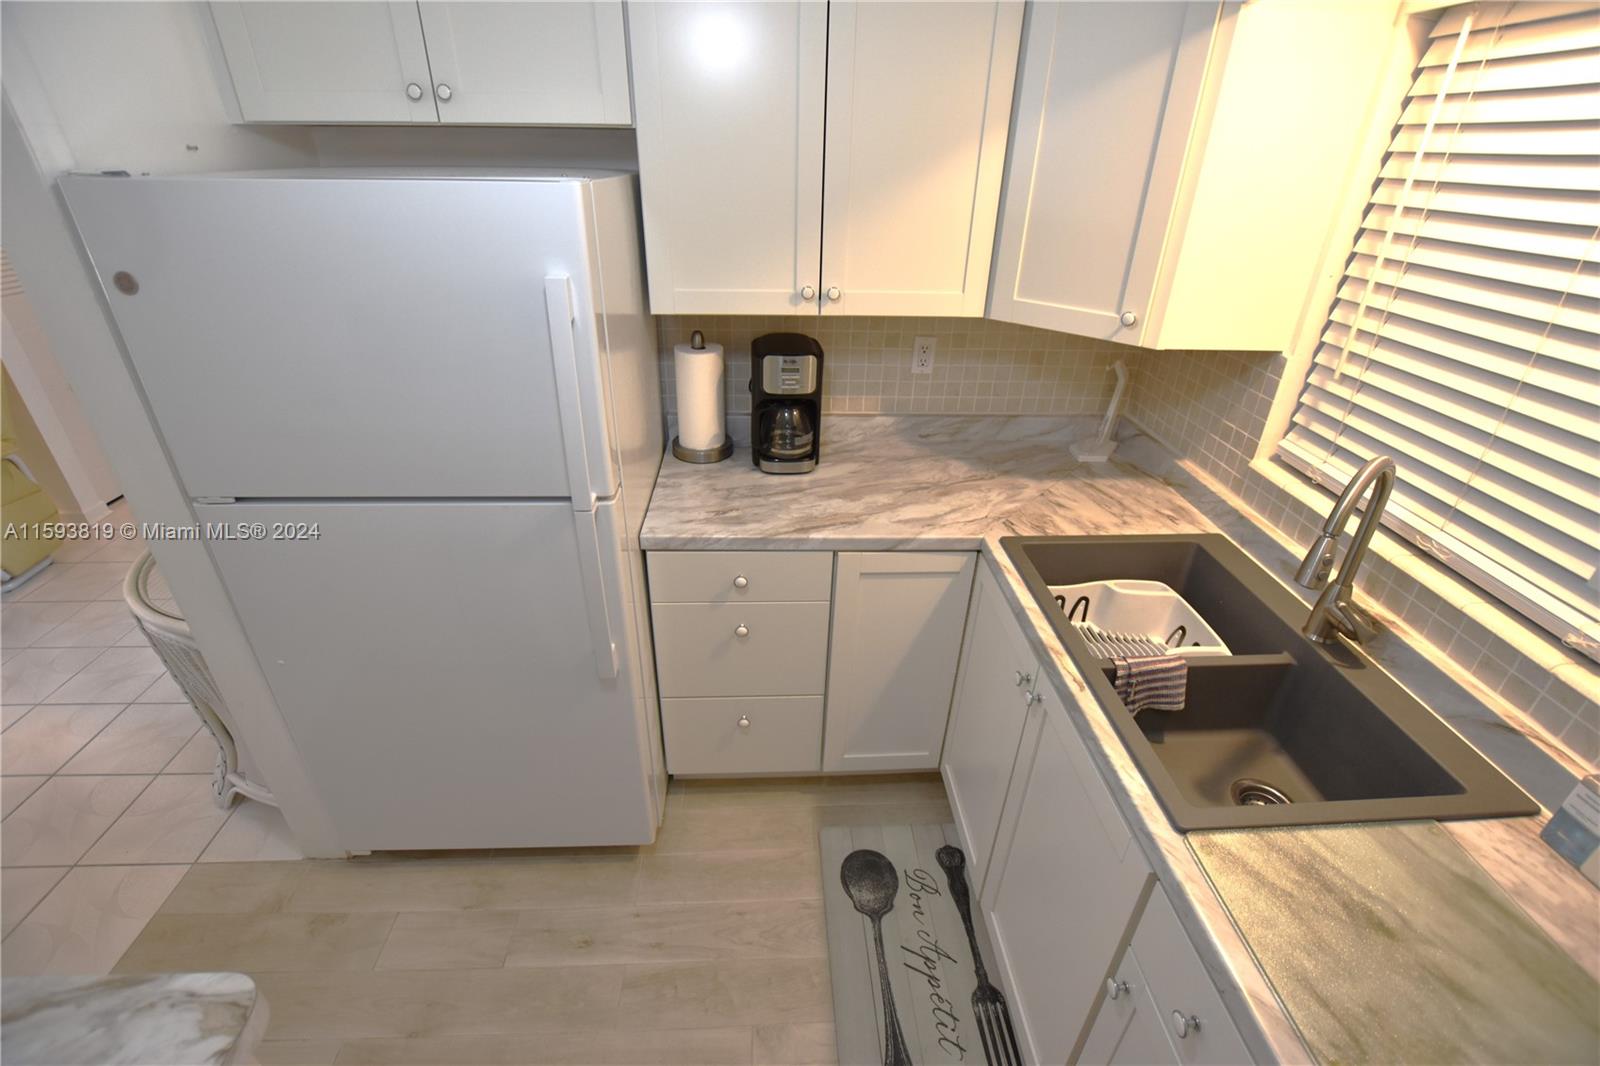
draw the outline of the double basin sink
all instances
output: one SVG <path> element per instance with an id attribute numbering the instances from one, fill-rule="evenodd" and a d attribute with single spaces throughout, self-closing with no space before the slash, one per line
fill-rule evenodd
<path id="1" fill-rule="evenodd" d="M 1539 805 L 1357 649 L 1345 644 L 1315 644 L 1299 632 L 1309 609 L 1222 535 L 1180 535 L 1004 538 L 1001 542 L 1176 827 L 1182 830 L 1306 825 L 1373 821 L 1502 817 L 1535 814 Z M 1048 587 L 1112 579 L 1163 581 L 1182 596 L 1229 646 L 1232 656 L 1189 659 L 1185 709 L 1131 713 L 1114 692 L 1114 665 L 1092 650 L 1054 601 Z"/>

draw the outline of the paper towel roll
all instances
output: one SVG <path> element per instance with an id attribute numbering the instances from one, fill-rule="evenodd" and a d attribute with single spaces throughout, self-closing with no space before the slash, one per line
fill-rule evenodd
<path id="1" fill-rule="evenodd" d="M 683 447 L 693 450 L 710 450 L 721 446 L 725 438 L 724 361 L 722 345 L 709 343 L 697 350 L 688 344 L 676 345 L 674 351 L 675 372 L 678 410 L 678 438 Z"/>

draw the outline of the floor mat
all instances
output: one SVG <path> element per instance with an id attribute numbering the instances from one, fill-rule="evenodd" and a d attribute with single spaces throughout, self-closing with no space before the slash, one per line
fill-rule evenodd
<path id="1" fill-rule="evenodd" d="M 999 984 L 996 956 L 990 944 L 954 825 L 827 827 L 820 833 L 826 925 L 839 1063 L 893 1066 L 969 1063 L 1008 1066 L 1022 1064 L 1015 1033 Z M 970 923 L 963 921 L 962 900 L 967 900 Z"/>

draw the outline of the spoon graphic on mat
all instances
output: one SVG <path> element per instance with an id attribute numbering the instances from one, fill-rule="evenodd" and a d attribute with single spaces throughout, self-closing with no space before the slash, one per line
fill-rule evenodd
<path id="1" fill-rule="evenodd" d="M 884 1015 L 885 1037 L 884 1066 L 912 1066 L 898 1018 L 885 955 L 881 920 L 891 910 L 899 887 L 899 877 L 892 862 L 882 853 L 867 848 L 851 852 L 841 863 L 840 874 L 843 886 L 856 910 L 870 920 L 873 930 Z"/>

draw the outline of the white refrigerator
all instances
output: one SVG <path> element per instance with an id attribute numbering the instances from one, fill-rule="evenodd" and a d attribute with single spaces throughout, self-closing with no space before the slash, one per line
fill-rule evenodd
<path id="1" fill-rule="evenodd" d="M 639 531 L 663 451 L 656 341 L 644 298 L 633 176 L 317 170 L 149 177 L 67 176 L 61 186 L 179 479 L 210 535 L 206 544 L 288 728 L 346 851 L 628 844 L 652 840 L 665 790 Z"/>

